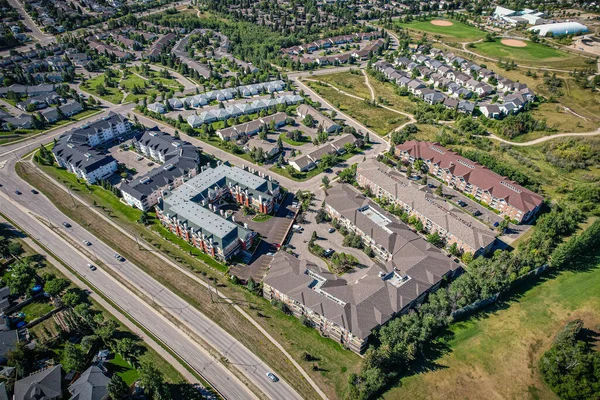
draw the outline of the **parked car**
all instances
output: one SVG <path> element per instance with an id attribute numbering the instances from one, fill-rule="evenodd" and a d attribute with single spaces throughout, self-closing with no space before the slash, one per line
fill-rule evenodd
<path id="1" fill-rule="evenodd" d="M 475 215 L 476 217 L 481 215 L 482 214 L 479 210 L 475 210 L 473 213 L 474 217 Z"/>
<path id="2" fill-rule="evenodd" d="M 467 206 L 467 203 L 463 202 L 465 201 L 460 200 L 457 202 L 459 206 L 463 207 Z"/>
<path id="3" fill-rule="evenodd" d="M 280 379 L 271 372 L 269 372 L 266 374 L 269 379 L 274 382 L 276 382 Z"/>
<path id="4" fill-rule="evenodd" d="M 70 228 L 71 226 L 72 225 L 67 222 L 63 222 L 62 225 L 67 228 Z"/>
<path id="5" fill-rule="evenodd" d="M 139 156 L 135 159 L 138 161 L 139 161 L 143 160 L 143 157 L 141 156 Z"/>
<path id="6" fill-rule="evenodd" d="M 88 263 L 87 265 L 90 270 L 92 271 L 96 271 L 97 268 L 93 265 Z"/>
<path id="7" fill-rule="evenodd" d="M 330 233 L 332 233 L 336 231 L 336 229 L 335 228 L 331 228 L 327 231 Z"/>
<path id="8" fill-rule="evenodd" d="M 272 252 L 268 252 L 267 255 L 268 256 L 274 257 L 275 255 L 276 254 Z"/>
<path id="9" fill-rule="evenodd" d="M 324 255 L 323 253 L 324 257 L 328 257 L 334 253 L 335 251 L 333 249 L 329 248 L 330 249 L 325 250 Z"/>

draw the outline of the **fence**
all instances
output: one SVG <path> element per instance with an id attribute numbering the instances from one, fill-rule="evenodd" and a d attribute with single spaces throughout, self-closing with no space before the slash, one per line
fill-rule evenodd
<path id="1" fill-rule="evenodd" d="M 468 305 L 451 313 L 451 318 L 455 321 L 465 318 L 473 314 L 477 311 L 490 305 L 498 301 L 505 291 L 496 293 L 485 299 L 479 300 Z M 533 276 L 537 276 L 545 272 L 549 267 L 548 263 L 516 279 L 509 285 L 509 289 L 518 285 L 529 279 Z"/>

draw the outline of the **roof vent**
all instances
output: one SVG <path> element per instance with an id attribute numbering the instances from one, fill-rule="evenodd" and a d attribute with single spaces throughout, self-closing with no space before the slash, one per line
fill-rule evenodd
<path id="1" fill-rule="evenodd" d="M 500 184 L 508 188 L 517 193 L 522 193 L 522 190 L 504 181 L 501 181 Z"/>
<path id="2" fill-rule="evenodd" d="M 150 181 L 150 177 L 145 177 L 140 180 L 140 184 L 144 184 Z"/>

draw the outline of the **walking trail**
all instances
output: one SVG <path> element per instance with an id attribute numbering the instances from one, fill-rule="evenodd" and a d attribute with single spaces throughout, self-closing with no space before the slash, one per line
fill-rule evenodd
<path id="1" fill-rule="evenodd" d="M 485 137 L 507 144 L 520 147 L 536 145 L 547 141 L 563 137 L 577 137 L 594 136 L 600 134 L 600 127 L 597 130 L 589 132 L 575 133 L 562 133 L 543 137 L 539 138 L 526 142 L 517 142 L 509 141 L 492 134 Z"/>

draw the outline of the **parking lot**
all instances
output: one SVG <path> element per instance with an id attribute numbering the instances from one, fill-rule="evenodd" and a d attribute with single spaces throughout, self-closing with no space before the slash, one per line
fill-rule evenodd
<path id="1" fill-rule="evenodd" d="M 156 168 L 157 164 L 151 160 L 145 158 L 141 156 L 137 153 L 133 151 L 122 149 L 117 145 L 106 150 L 118 161 L 116 162 L 124 164 L 130 169 L 134 169 L 138 172 L 133 176 L 143 176 L 152 169 Z M 153 163 L 150 165 L 148 164 Z"/>
<path id="2" fill-rule="evenodd" d="M 449 197 L 446 199 L 462 207 L 462 209 L 473 217 L 479 220 L 492 228 L 496 222 L 498 225 L 503 219 L 501 216 L 467 197 L 459 192 L 445 185 L 443 185 L 443 194 Z M 519 225 L 515 225 L 511 223 L 503 235 L 498 238 L 507 244 L 510 244 L 528 230 L 530 229 L 531 225 L 523 224 Z M 429 177 L 428 180 L 428 185 L 430 186 L 427 190 L 432 194 L 440 183 L 440 182 L 433 178 Z"/>

